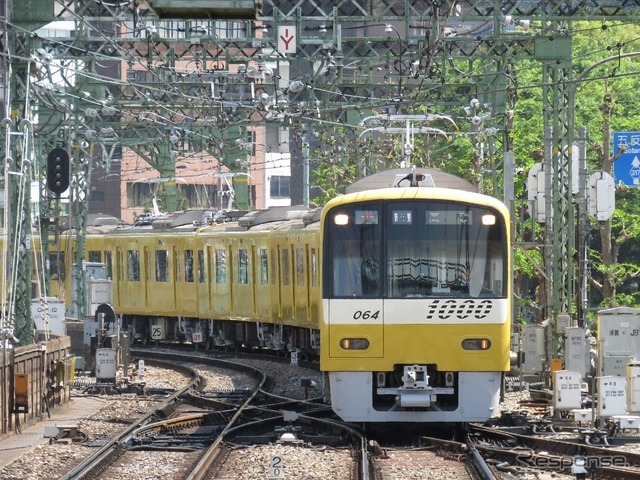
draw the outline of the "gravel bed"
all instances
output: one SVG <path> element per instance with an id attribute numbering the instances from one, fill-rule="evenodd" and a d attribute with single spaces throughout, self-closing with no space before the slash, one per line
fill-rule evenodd
<path id="1" fill-rule="evenodd" d="M 153 408 L 157 401 L 144 398 L 134 394 L 102 394 L 94 395 L 76 390 L 72 394 L 72 398 L 83 396 L 91 396 L 98 399 L 104 405 L 90 416 L 77 422 L 78 430 L 88 436 L 86 442 L 69 444 L 57 442 L 39 445 L 25 455 L 0 470 L 0 479 L 31 480 L 54 480 L 61 477 L 61 472 L 68 471 L 92 453 L 103 444 L 103 440 L 123 431 L 127 426 L 126 424 L 143 415 Z M 144 381 L 149 388 L 180 388 L 186 385 L 189 379 L 186 375 L 173 371 L 146 365 L 143 377 L 134 372 L 131 376 L 133 382 Z M 146 473 L 139 477 L 132 476 L 126 477 L 132 479 L 171 478 L 160 476 L 147 476 Z M 164 465 L 163 461 L 155 460 L 156 465 Z"/>
<path id="2" fill-rule="evenodd" d="M 296 446 L 276 444 L 234 449 L 229 456 L 222 471 L 217 474 L 216 479 L 251 480 L 271 478 L 271 463 L 274 456 L 281 458 L 284 477 L 288 480 L 352 480 L 351 471 L 354 465 L 354 461 L 349 451 L 326 448 L 307 448 Z"/>
<path id="3" fill-rule="evenodd" d="M 23 456 L 0 470 L 0 478 L 8 480 L 55 480 L 102 445 L 101 441 L 123 430 L 127 423 L 149 411 L 158 400 L 152 400 L 132 394 L 112 395 L 92 395 L 102 405 L 94 414 L 77 422 L 78 429 L 89 437 L 85 443 L 54 443 L 39 445 Z M 287 480 L 349 479 L 354 462 L 347 450 L 316 449 L 284 444 L 274 444 L 243 448 L 234 448 L 224 471 L 219 474 L 220 479 L 252 480 L 269 476 L 271 459 L 275 456 L 282 458 Z M 322 373 L 295 365 L 251 359 L 230 358 L 229 360 L 255 367 L 265 372 L 274 382 L 273 394 L 296 399 L 314 398 L 322 395 Z M 175 478 L 191 462 L 183 453 L 163 452 L 127 452 L 125 465 L 115 465 L 109 477 L 113 480 L 125 479 L 138 480 Z M 390 459 L 379 461 L 393 469 L 385 478 L 396 480 L 413 480 L 421 478 L 466 478 L 455 461 L 434 460 L 439 467 L 437 475 L 434 471 L 406 467 L 412 462 L 402 464 L 402 452 L 390 452 Z M 194 367 L 204 378 L 203 391 L 227 391 L 249 389 L 255 387 L 255 380 L 245 374 L 200 364 Z M 133 368 L 131 375 L 131 382 L 144 382 L 148 388 L 181 388 L 189 379 L 183 374 L 147 365 L 142 376 Z M 507 392 L 495 416 L 499 416 L 502 411 L 536 411 L 521 404 L 530 401 L 529 391 Z M 640 452 L 640 442 L 621 448 L 627 451 Z M 317 386 L 306 391 L 302 385 L 302 380 L 311 380 Z M 72 397 L 90 395 L 75 390 Z M 574 478 L 553 474 L 554 479 Z M 190 359 L 195 361 L 199 355 L 207 356 L 196 352 Z M 424 465 L 429 463 L 426 458 L 417 463 Z M 525 478 L 543 478 L 538 475 Z M 420 452 L 426 455 L 431 452 Z"/>
<path id="4" fill-rule="evenodd" d="M 471 478 L 467 469 L 463 458 L 457 459 L 450 459 L 442 457 L 431 451 L 421 450 L 386 450 L 387 458 L 377 458 L 375 464 L 381 480 L 462 480 Z"/>
<path id="5" fill-rule="evenodd" d="M 142 451 L 135 451 L 133 452 L 128 452 L 123 456 L 103 473 L 101 477 L 113 480 L 134 480 L 168 479 L 184 477 L 186 473 L 195 462 L 199 459 L 201 452 L 186 452 Z"/>

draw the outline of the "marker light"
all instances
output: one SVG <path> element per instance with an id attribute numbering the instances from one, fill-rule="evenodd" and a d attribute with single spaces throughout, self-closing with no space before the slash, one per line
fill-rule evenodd
<path id="1" fill-rule="evenodd" d="M 466 339 L 462 341 L 462 348 L 465 350 L 488 350 L 491 346 L 491 341 L 488 339 L 481 339 Z"/>
<path id="2" fill-rule="evenodd" d="M 368 339 L 363 338 L 343 338 L 340 342 L 341 348 L 347 350 L 364 350 L 368 349 L 370 344 Z"/>
<path id="3" fill-rule="evenodd" d="M 496 219 L 495 215 L 491 214 L 486 214 L 482 216 L 482 224 L 486 226 L 490 226 L 495 225 L 496 221 Z"/>
<path id="4" fill-rule="evenodd" d="M 349 218 L 347 214 L 336 214 L 334 217 L 334 222 L 336 225 L 343 226 L 348 224 L 349 222 Z"/>

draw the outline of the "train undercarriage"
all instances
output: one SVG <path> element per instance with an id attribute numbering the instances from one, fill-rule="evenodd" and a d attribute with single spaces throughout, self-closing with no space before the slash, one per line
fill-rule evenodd
<path id="1" fill-rule="evenodd" d="M 123 328 L 129 330 L 133 343 L 149 344 L 154 342 L 163 343 L 193 344 L 205 349 L 221 348 L 231 350 L 247 349 L 268 350 L 285 354 L 295 353 L 309 359 L 317 359 L 319 356 L 320 330 L 286 325 L 238 320 L 201 319 L 186 317 L 153 317 L 134 315 L 123 315 Z"/>

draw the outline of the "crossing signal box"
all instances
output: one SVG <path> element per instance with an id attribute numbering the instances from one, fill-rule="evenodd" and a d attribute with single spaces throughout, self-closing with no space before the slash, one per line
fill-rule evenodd
<path id="1" fill-rule="evenodd" d="M 48 189 L 59 196 L 69 188 L 70 180 L 70 160 L 68 152 L 62 148 L 55 148 L 49 152 L 47 160 L 47 185 Z"/>

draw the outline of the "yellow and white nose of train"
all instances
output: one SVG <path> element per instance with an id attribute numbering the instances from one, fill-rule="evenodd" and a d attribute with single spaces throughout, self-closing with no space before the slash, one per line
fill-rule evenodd
<path id="1" fill-rule="evenodd" d="M 340 417 L 347 421 L 386 422 L 394 421 L 451 422 L 483 421 L 491 417 L 498 404 L 502 372 L 509 369 L 508 341 L 509 327 L 506 322 L 509 307 L 507 299 L 325 299 L 323 305 L 325 326 L 328 333 L 323 344 L 322 369 L 328 373 L 332 407 Z"/>

